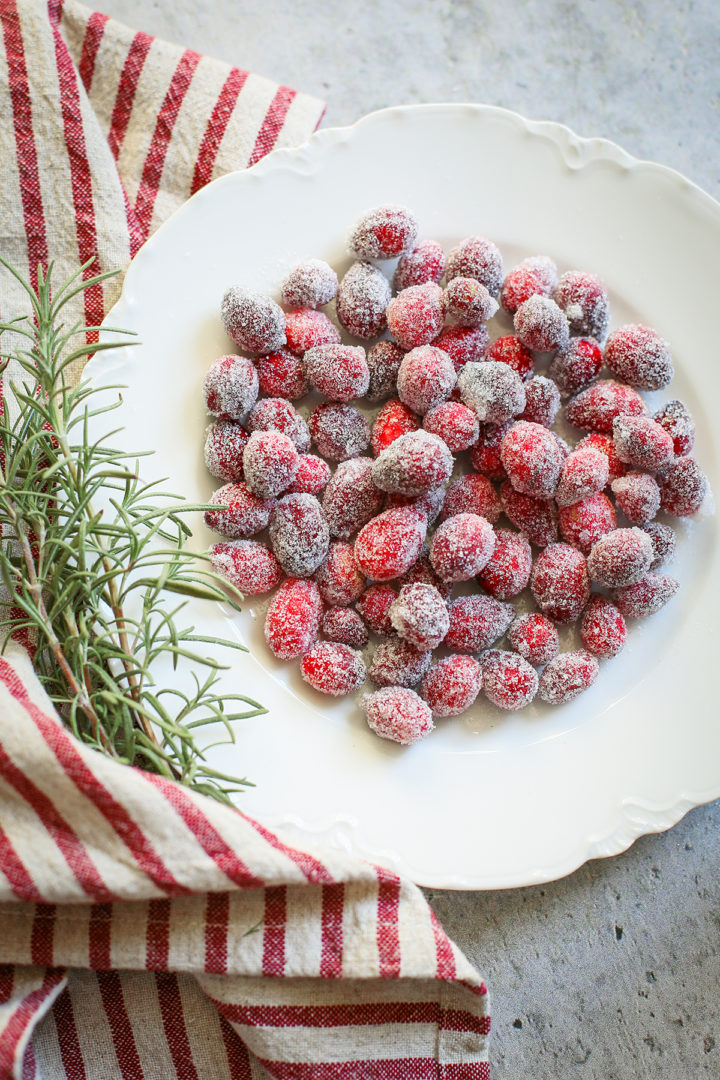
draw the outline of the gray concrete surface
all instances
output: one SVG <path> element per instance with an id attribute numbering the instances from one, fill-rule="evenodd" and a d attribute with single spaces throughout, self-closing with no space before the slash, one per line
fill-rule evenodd
<path id="1" fill-rule="evenodd" d="M 503 105 L 535 118 L 566 122 L 580 134 L 611 137 L 634 154 L 672 165 L 720 197 L 720 10 L 716 0 L 626 2 L 619 0 L 477 2 L 444 0 L 414 6 L 391 0 L 352 5 L 304 0 L 157 0 L 98 0 L 104 11 L 137 27 L 212 54 L 325 98 L 329 104 L 325 124 L 349 124 L 368 111 L 390 104 L 466 100 Z M 694 810 L 669 833 L 641 839 L 623 856 L 588 864 L 566 879 L 540 887 L 491 893 L 427 892 L 444 926 L 486 975 L 494 999 L 493 1080 L 703 1080 L 720 1074 L 720 803 Z"/>

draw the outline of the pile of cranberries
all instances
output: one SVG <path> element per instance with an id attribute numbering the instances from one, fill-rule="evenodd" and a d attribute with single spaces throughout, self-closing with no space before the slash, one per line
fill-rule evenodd
<path id="1" fill-rule="evenodd" d="M 679 584 L 662 570 L 674 553 L 675 533 L 664 519 L 695 514 L 708 493 L 707 479 L 693 457 L 694 421 L 682 401 L 670 400 L 652 415 L 641 391 L 664 390 L 674 377 L 670 347 L 652 328 L 632 324 L 609 331 L 609 298 L 601 279 L 586 271 L 559 273 L 549 256 L 533 256 L 505 273 L 499 248 L 485 237 L 470 236 L 446 254 L 435 241 L 418 241 L 418 222 L 406 207 L 383 204 L 360 217 L 347 244 L 354 261 L 340 281 L 329 264 L 314 258 L 295 267 L 280 285 L 281 306 L 268 296 L 240 287 L 228 288 L 221 304 L 222 323 L 239 352 L 216 359 L 204 378 L 205 405 L 213 420 L 205 440 L 205 464 L 222 485 L 213 495 L 205 521 L 222 538 L 210 551 L 214 568 L 247 596 L 275 591 L 264 622 L 267 644 L 276 658 L 299 661 L 303 677 L 316 691 L 335 696 L 355 693 L 370 678 L 376 689 L 359 700 L 370 727 L 382 737 L 410 745 L 431 732 L 434 717 L 459 716 L 482 694 L 500 709 L 517 710 L 534 699 L 561 705 L 589 688 L 598 675 L 599 662 L 615 656 L 626 644 L 626 621 L 654 614 L 673 596 Z M 558 626 L 577 623 L 582 647 L 561 652 Z M 572 447 L 552 429 L 560 416 L 579 433 Z M 513 602 L 529 588 L 535 609 L 517 612 Z M 505 326 L 491 343 L 486 323 L 498 313 Z"/>

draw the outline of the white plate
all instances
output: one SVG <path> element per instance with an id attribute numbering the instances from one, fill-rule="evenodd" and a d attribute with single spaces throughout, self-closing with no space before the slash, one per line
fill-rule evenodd
<path id="1" fill-rule="evenodd" d="M 682 176 L 666 168 L 639 161 L 605 140 L 582 140 L 561 125 L 531 122 L 501 109 L 464 104 L 382 110 L 350 128 L 321 131 L 301 148 L 276 152 L 249 171 L 227 175 L 200 191 L 145 245 L 129 269 L 123 293 L 107 322 L 136 330 L 142 346 L 95 358 L 88 370 L 97 382 L 125 382 L 122 446 L 158 451 L 146 469 L 192 500 L 206 500 L 215 485 L 203 469 L 201 380 L 212 359 L 229 349 L 217 314 L 222 293 L 233 282 L 275 294 L 286 269 L 311 255 L 346 266 L 343 239 L 358 213 L 379 202 L 398 201 L 414 207 L 423 233 L 448 245 L 471 233 L 486 234 L 499 244 L 509 265 L 527 253 L 549 253 L 563 269 L 577 267 L 600 273 L 612 294 L 613 322 L 647 321 L 672 343 L 678 373 L 670 393 L 688 402 L 698 424 L 697 457 L 715 483 L 718 475 L 718 435 L 711 418 L 720 398 L 717 355 L 717 305 L 720 294 L 720 206 Z M 720 796 L 720 728 L 716 701 L 718 557 L 716 521 L 680 524 L 679 594 L 663 612 L 631 629 L 626 651 L 603 667 L 595 687 L 568 706 L 552 709 L 538 704 L 511 716 L 480 702 L 466 716 L 440 722 L 430 739 L 406 750 L 372 736 L 352 700 L 330 701 L 302 684 L 296 666 L 274 662 L 262 640 L 263 603 L 235 618 L 232 630 L 251 646 L 253 655 L 236 659 L 225 686 L 248 692 L 269 707 L 269 715 L 239 724 L 237 746 L 212 751 L 210 761 L 257 783 L 238 804 L 272 828 L 286 827 L 297 840 L 331 842 L 392 867 L 423 885 L 472 890 L 516 886 L 558 878 L 593 857 L 621 852 L 639 835 L 672 826 L 690 807 Z M 228 635 L 224 613 L 199 604 L 191 617 L 210 632 Z M 205 548 L 212 539 L 198 520 L 194 542 Z"/>

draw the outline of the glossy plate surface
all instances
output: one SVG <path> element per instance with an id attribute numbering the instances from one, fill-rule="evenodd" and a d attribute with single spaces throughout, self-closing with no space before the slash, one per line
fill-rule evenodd
<path id="1" fill-rule="evenodd" d="M 612 326 L 634 321 L 652 324 L 673 346 L 677 375 L 669 393 L 648 395 L 651 404 L 676 396 L 688 403 L 698 424 L 697 455 L 717 491 L 718 433 L 714 415 L 720 396 L 717 355 L 717 306 L 720 293 L 720 205 L 668 168 L 636 160 L 608 141 L 580 139 L 561 125 L 531 122 L 504 110 L 483 106 L 440 105 L 390 109 L 369 116 L 350 128 L 322 130 L 301 148 L 273 153 L 250 171 L 228 175 L 199 192 L 147 243 L 129 269 L 123 293 L 107 323 L 136 330 L 142 345 L 95 357 L 87 371 L 98 384 L 124 383 L 123 405 L 112 421 L 126 426 L 118 440 L 126 449 L 157 451 L 143 467 L 148 478 L 169 476 L 169 487 L 194 501 L 206 501 L 215 485 L 203 468 L 202 376 L 214 357 L 230 350 L 218 316 L 221 295 L 231 282 L 276 294 L 284 273 L 301 258 L 322 257 L 340 270 L 349 264 L 343 239 L 356 217 L 369 206 L 393 200 L 414 207 L 424 235 L 448 246 L 475 232 L 497 241 L 509 266 L 526 254 L 549 253 L 562 269 L 585 268 L 602 276 L 612 297 Z M 540 704 L 510 716 L 480 701 L 466 716 L 440 722 L 432 736 L 408 751 L 370 734 L 354 700 L 328 700 L 302 684 L 297 666 L 275 662 L 262 641 L 263 601 L 231 619 L 201 603 L 191 609 L 192 620 L 211 633 L 237 635 L 252 651 L 233 659 L 224 684 L 259 699 L 270 713 L 237 725 L 237 744 L 209 751 L 218 768 L 251 778 L 257 786 L 238 798 L 240 807 L 272 828 L 284 827 L 297 841 L 334 843 L 391 867 L 424 885 L 481 890 L 530 884 L 563 876 L 590 858 L 620 853 L 639 835 L 670 827 L 692 806 L 720 796 L 720 731 L 717 696 L 718 519 L 710 517 L 679 524 L 679 555 L 673 570 L 683 587 L 669 606 L 643 625 L 632 625 L 626 650 L 603 668 L 595 687 L 568 706 L 552 709 Z M 198 519 L 193 543 L 204 549 L 213 539 Z M 169 666 L 156 674 L 160 684 L 176 680 Z"/>

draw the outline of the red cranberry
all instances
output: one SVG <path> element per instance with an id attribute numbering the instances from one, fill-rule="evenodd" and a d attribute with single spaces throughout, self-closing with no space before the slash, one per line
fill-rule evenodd
<path id="1" fill-rule="evenodd" d="M 491 597 L 475 594 L 467 596 L 462 596 L 451 602 L 449 608 L 450 626 L 443 643 L 447 648 L 464 653 L 476 653 L 488 648 L 506 633 L 515 616 L 515 610 L 510 604 L 501 602 Z"/>
<path id="2" fill-rule="evenodd" d="M 310 308 L 305 308 L 292 311 L 286 315 L 286 328 L 287 348 L 297 356 L 303 356 L 305 352 L 317 346 L 339 344 L 341 339 L 339 330 L 324 313 Z"/>
<path id="3" fill-rule="evenodd" d="M 364 683 L 366 676 L 366 667 L 361 655 L 347 645 L 326 641 L 317 643 L 302 657 L 301 670 L 303 679 L 315 689 L 322 693 L 332 696 L 344 696 L 355 691 Z"/>
<path id="4" fill-rule="evenodd" d="M 709 483 L 703 471 L 693 458 L 687 456 L 678 458 L 658 475 L 657 480 L 660 488 L 661 500 L 661 508 L 670 514 L 677 516 L 690 516 L 700 509 L 709 490 Z"/>
<path id="5" fill-rule="evenodd" d="M 393 601 L 398 597 L 398 592 L 392 586 L 385 584 L 375 584 L 366 589 L 356 604 L 357 609 L 371 632 L 379 636 L 388 636 L 394 633 L 394 629 L 390 620 L 389 612 Z"/>
<path id="6" fill-rule="evenodd" d="M 308 350 L 302 358 L 310 386 L 333 402 L 345 402 L 364 396 L 369 384 L 369 373 L 364 348 L 337 344 L 317 345 Z"/>
<path id="7" fill-rule="evenodd" d="M 666 575 L 650 572 L 638 581 L 623 587 L 613 590 L 612 597 L 616 605 L 626 618 L 642 618 L 656 613 L 672 598 L 679 588 L 679 583 L 673 578 Z"/>
<path id="8" fill-rule="evenodd" d="M 326 458 L 335 462 L 342 462 L 361 454 L 367 449 L 370 443 L 370 428 L 364 415 L 350 404 L 321 404 L 313 410 L 309 419 L 309 429 L 313 442 L 320 453 Z"/>
<path id="9" fill-rule="evenodd" d="M 609 469 L 607 457 L 600 451 L 591 447 L 573 450 L 563 464 L 555 497 L 559 507 L 567 506 L 584 500 L 602 491 L 607 486 Z"/>
<path id="10" fill-rule="evenodd" d="M 239 347 L 255 355 L 271 353 L 281 348 L 286 343 L 285 328 L 285 313 L 272 299 L 257 292 L 234 285 L 226 291 L 221 304 L 221 317 L 226 332 Z"/>
<path id="11" fill-rule="evenodd" d="M 357 565 L 352 544 L 344 542 L 330 543 L 326 559 L 314 574 L 322 599 L 330 605 L 349 605 L 360 597 L 365 589 L 366 582 Z"/>
<path id="12" fill-rule="evenodd" d="M 315 495 L 319 495 L 328 483 L 331 473 L 330 467 L 323 459 L 311 454 L 300 454 L 298 461 L 298 467 L 293 482 L 287 490 L 293 493 L 300 492 Z"/>
<path id="13" fill-rule="evenodd" d="M 286 399 L 292 401 L 302 397 L 308 392 L 308 385 L 301 359 L 286 349 L 282 349 L 276 352 L 258 357 L 256 366 L 259 380 L 260 391 L 267 396 Z"/>
<path id="14" fill-rule="evenodd" d="M 673 561 L 676 547 L 676 535 L 670 526 L 656 522 L 652 522 L 643 526 L 643 530 L 649 535 L 653 546 L 653 560 L 649 569 L 653 571 L 664 565 Z"/>
<path id="15" fill-rule="evenodd" d="M 447 314 L 461 326 L 476 326 L 481 323 L 487 322 L 498 310 L 498 304 L 483 284 L 472 278 L 456 277 L 449 282 L 445 291 L 445 303 Z"/>
<path id="16" fill-rule="evenodd" d="M 581 552 L 567 544 L 557 543 L 547 547 L 537 558 L 531 574 L 531 589 L 536 602 L 542 613 L 557 622 L 565 623 L 575 621 L 580 615 L 590 595 L 590 584 L 586 560 Z"/>
<path id="17" fill-rule="evenodd" d="M 236 421 L 221 418 L 208 428 L 204 448 L 204 458 L 206 467 L 212 476 L 225 481 L 239 481 L 243 479 L 243 452 L 249 436 L 244 428 Z"/>
<path id="18" fill-rule="evenodd" d="M 406 572 L 419 556 L 426 536 L 427 522 L 423 515 L 410 508 L 396 508 L 381 513 L 362 528 L 355 542 L 355 555 L 360 570 L 369 578 L 379 581 L 390 580 Z"/>
<path id="19" fill-rule="evenodd" d="M 478 515 L 486 519 L 492 524 L 496 522 L 502 510 L 500 500 L 491 482 L 484 476 L 474 473 L 469 473 L 459 477 L 452 482 L 447 489 L 440 519 L 444 520 L 460 513 L 470 513 Z"/>
<path id="20" fill-rule="evenodd" d="M 455 368 L 448 354 L 433 345 L 423 345 L 406 353 L 399 368 L 397 383 L 399 399 L 415 413 L 422 415 L 448 398 L 456 382 Z"/>
<path id="21" fill-rule="evenodd" d="M 461 403 L 453 401 L 448 401 L 435 406 L 424 415 L 423 428 L 441 438 L 453 454 L 466 450 L 477 441 L 479 433 L 479 423 L 473 411 Z"/>
<path id="22" fill-rule="evenodd" d="M 536 613 L 529 613 L 518 616 L 514 621 L 508 632 L 508 639 L 512 649 L 518 653 L 530 664 L 534 666 L 539 666 L 551 660 L 557 655 L 559 648 L 559 635 L 556 627 L 546 616 Z"/>
<path id="23" fill-rule="evenodd" d="M 432 714 L 429 706 L 412 690 L 399 687 L 386 687 L 363 697 L 360 703 L 370 727 L 379 736 L 404 745 L 411 745 L 418 742 L 433 730 Z"/>
<path id="24" fill-rule="evenodd" d="M 394 637 L 379 644 L 374 653 L 368 672 L 371 680 L 380 686 L 414 686 L 423 678 L 431 663 L 431 653 L 429 649 L 419 650 L 406 641 Z"/>
<path id="25" fill-rule="evenodd" d="M 540 676 L 538 694 L 543 701 L 549 704 L 564 704 L 574 699 L 593 684 L 599 672 L 599 665 L 593 656 L 583 650 L 575 650 L 560 654 L 547 665 Z"/>
<path id="26" fill-rule="evenodd" d="M 669 464 L 674 456 L 672 437 L 658 424 L 647 416 L 617 416 L 613 423 L 613 439 L 618 457 L 623 462 L 635 468 L 650 472 L 657 472 Z"/>
<path id="27" fill-rule="evenodd" d="M 337 607 L 332 607 L 324 613 L 321 625 L 321 631 L 327 640 L 337 642 L 358 649 L 364 648 L 368 642 L 368 632 L 359 614 L 351 608 Z"/>
<path id="28" fill-rule="evenodd" d="M 555 293 L 555 301 L 567 317 L 572 334 L 588 336 L 603 342 L 607 334 L 610 313 L 608 295 L 602 282 L 595 274 L 574 270 L 564 273 L 559 279 Z"/>
<path id="29" fill-rule="evenodd" d="M 278 659 L 290 660 L 301 656 L 309 650 L 317 638 L 323 606 L 317 585 L 309 579 L 287 579 L 280 587 L 270 603 L 265 620 L 265 637 L 270 650 Z"/>
<path id="30" fill-rule="evenodd" d="M 515 490 L 527 494 L 531 494 L 536 498 L 549 498 L 555 493 L 563 462 L 557 443 L 550 431 L 541 425 L 524 421 L 520 421 L 512 425 L 503 439 L 501 447 L 501 460 L 510 481 Z"/>
<path id="31" fill-rule="evenodd" d="M 603 361 L 602 351 L 597 341 L 587 337 L 573 337 L 555 355 L 548 370 L 548 375 L 553 379 L 564 396 L 575 394 L 590 384 L 600 371 Z"/>
<path id="32" fill-rule="evenodd" d="M 336 303 L 336 311 L 339 321 L 349 334 L 362 339 L 368 339 L 379 336 L 386 327 L 385 311 L 391 295 L 389 282 L 377 268 L 366 262 L 356 262 L 349 269 L 340 283 Z"/>
<path id="33" fill-rule="evenodd" d="M 653 415 L 653 419 L 672 437 L 675 455 L 686 456 L 692 451 L 695 440 L 695 428 L 692 416 L 686 406 L 680 400 L 671 400 Z"/>
<path id="34" fill-rule="evenodd" d="M 581 501 L 559 509 L 559 522 L 560 532 L 564 540 L 577 547 L 584 555 L 588 555 L 594 543 L 606 534 L 616 529 L 617 523 L 615 510 L 609 498 L 604 493 L 599 492 Z"/>
<path id="35" fill-rule="evenodd" d="M 265 545 L 253 540 L 236 540 L 215 544 L 210 551 L 211 564 L 214 572 L 224 577 L 244 595 L 257 595 L 270 591 L 279 583 L 283 576 L 283 571 L 275 556 Z"/>
<path id="36" fill-rule="evenodd" d="M 441 717 L 455 716 L 463 713 L 475 702 L 482 685 L 481 664 L 473 657 L 458 654 L 445 657 L 430 668 L 423 681 L 422 694 L 435 715 Z"/>
<path id="37" fill-rule="evenodd" d="M 524 380 L 530 379 L 533 373 L 535 361 L 533 355 L 527 347 L 514 335 L 505 335 L 498 338 L 489 346 L 485 355 L 485 359 L 504 363 L 510 367 Z"/>
<path id="38" fill-rule="evenodd" d="M 434 241 L 425 241 L 420 243 L 409 252 L 400 258 L 395 271 L 393 282 L 395 290 L 399 292 L 406 288 L 431 282 L 439 283 L 445 270 L 445 256 L 441 245 Z"/>
<path id="39" fill-rule="evenodd" d="M 310 434 L 306 422 L 295 408 L 288 402 L 278 398 L 267 398 L 258 401 L 247 417 L 246 425 L 248 432 L 267 431 L 274 431 L 279 432 L 291 439 L 299 453 L 305 453 L 310 447 Z"/>
<path id="40" fill-rule="evenodd" d="M 259 385 L 257 372 L 251 360 L 246 357 L 233 355 L 225 355 L 215 360 L 206 373 L 203 384 L 205 403 L 208 412 L 212 415 L 239 421 L 253 406 L 258 397 Z"/>
<path id="41" fill-rule="evenodd" d="M 355 225 L 349 239 L 349 249 L 352 254 L 361 259 L 386 259 L 396 257 L 412 250 L 417 237 L 418 225 L 413 212 L 404 206 L 393 204 L 384 204 L 366 211 Z"/>
<path id="42" fill-rule="evenodd" d="M 490 479 L 501 480 L 507 476 L 500 455 L 502 441 L 512 422 L 512 420 L 502 425 L 488 424 L 481 424 L 478 439 L 470 451 L 470 459 L 473 467 L 477 472 Z"/>
<path id="43" fill-rule="evenodd" d="M 319 502 L 314 496 L 307 494 L 289 494 L 280 500 L 270 523 L 270 539 L 274 553 L 287 575 L 296 578 L 310 577 L 326 559 L 329 546 L 329 530 Z"/>
<path id="44" fill-rule="evenodd" d="M 568 321 L 564 313 L 552 299 L 535 294 L 519 306 L 514 317 L 514 329 L 517 336 L 525 346 L 535 351 L 544 352 L 563 348 L 569 340 L 569 330 Z"/>
<path id="45" fill-rule="evenodd" d="M 449 479 L 453 466 L 452 454 L 445 443 L 437 436 L 423 430 L 419 430 L 402 435 L 378 455 L 372 467 L 372 475 L 375 485 L 382 490 L 412 496 L 422 495 L 443 484 Z"/>
<path id="46" fill-rule="evenodd" d="M 291 309 L 316 308 L 323 306 L 335 298 L 338 286 L 338 279 L 334 270 L 324 261 L 317 259 L 311 259 L 294 267 L 285 278 L 281 287 L 281 298 L 283 303 Z"/>
<path id="47" fill-rule="evenodd" d="M 532 555 L 530 545 L 524 534 L 498 528 L 495 533 L 496 541 L 492 556 L 478 576 L 479 583 L 496 599 L 507 600 L 519 594 L 528 584 L 532 567 Z"/>
<path id="48" fill-rule="evenodd" d="M 660 507 L 660 491 L 656 480 L 646 473 L 638 473 L 632 472 L 614 481 L 611 486 L 618 506 L 628 520 L 637 525 L 644 525 L 653 520 Z"/>
<path id="49" fill-rule="evenodd" d="M 389 302 L 386 313 L 388 329 L 399 346 L 409 350 L 431 343 L 440 332 L 444 324 L 445 312 L 443 289 L 432 281 L 422 285 L 412 286 L 403 290 Z"/>
<path id="50" fill-rule="evenodd" d="M 289 437 L 277 431 L 255 431 L 250 436 L 243 453 L 243 467 L 247 486 L 253 493 L 263 498 L 269 498 L 277 495 L 286 490 L 293 480 L 297 470 L 299 457 L 296 447 Z"/>
<path id="51" fill-rule="evenodd" d="M 322 505 L 332 538 L 347 540 L 380 511 L 383 503 L 383 494 L 376 487 L 372 479 L 372 462 L 370 458 L 359 457 L 340 463 L 328 482 L 323 495 Z"/>
<path id="52" fill-rule="evenodd" d="M 561 405 L 561 398 L 557 387 L 553 380 L 542 376 L 536 376 L 525 382 L 526 407 L 519 419 L 542 425 L 549 428 L 553 423 Z"/>
<path id="53" fill-rule="evenodd" d="M 244 538 L 254 535 L 266 528 L 275 507 L 275 499 L 262 497 L 252 492 L 245 482 L 228 484 L 216 490 L 208 501 L 212 507 L 226 507 L 226 509 L 210 509 L 205 512 L 205 524 L 212 530 L 231 539 Z"/>
<path id="54" fill-rule="evenodd" d="M 614 480 L 624 475 L 627 471 L 627 466 L 618 458 L 613 439 L 609 435 L 596 432 L 591 432 L 578 442 L 576 449 L 591 447 L 600 451 L 608 458 L 608 479 L 610 483 Z"/>
<path id="55" fill-rule="evenodd" d="M 579 428 L 607 434 L 612 432 L 614 419 L 619 416 L 637 416 L 647 414 L 648 408 L 642 397 L 633 388 L 612 380 L 600 380 L 579 393 L 568 402 L 565 409 L 567 419 L 570 423 Z"/>
<path id="56" fill-rule="evenodd" d="M 520 306 L 534 295 L 547 295 L 539 278 L 529 267 L 520 265 L 511 270 L 507 275 L 504 280 L 500 297 L 503 309 L 511 315 L 514 315 Z"/>
<path id="57" fill-rule="evenodd" d="M 531 543 L 543 548 L 558 539 L 558 512 L 554 499 L 541 499 L 516 491 L 508 480 L 500 486 L 500 496 L 504 511 L 509 520 L 519 529 L 526 534 Z"/>
<path id="58" fill-rule="evenodd" d="M 501 288 L 503 277 L 502 255 L 496 245 L 486 238 L 473 236 L 464 240 L 449 252 L 446 264 L 446 278 L 448 282 L 457 277 L 473 278 L 483 283 L 492 295 L 496 295 Z"/>
<path id="59" fill-rule="evenodd" d="M 404 404 L 398 399 L 391 399 L 380 410 L 374 420 L 372 431 L 372 452 L 377 456 L 395 440 L 406 433 L 418 430 L 420 426 L 420 422 L 416 415 Z"/>
<path id="60" fill-rule="evenodd" d="M 609 659 L 621 651 L 625 644 L 627 633 L 625 621 L 621 612 L 609 599 L 596 593 L 591 598 L 584 612 L 580 628 L 582 643 L 588 651 L 601 659 Z"/>
<path id="61" fill-rule="evenodd" d="M 605 350 L 605 362 L 615 377 L 639 389 L 646 390 L 654 390 L 663 388 L 671 382 L 674 375 L 674 369 L 668 343 L 661 338 L 655 330 L 642 325 L 630 324 L 613 331 L 608 338 Z"/>
<path id="62" fill-rule="evenodd" d="M 498 707 L 508 711 L 518 710 L 532 701 L 538 689 L 538 675 L 532 666 L 517 653 L 498 650 L 490 650 L 483 655 L 481 659 L 483 690 L 489 701 Z"/>
<path id="63" fill-rule="evenodd" d="M 475 327 L 464 327 L 457 324 L 453 324 L 445 327 L 433 343 L 435 347 L 440 349 L 450 356 L 456 373 L 467 363 L 480 361 L 486 353 L 489 339 L 488 331 L 484 325 L 479 325 Z"/>
<path id="64" fill-rule="evenodd" d="M 648 535 L 637 527 L 617 529 L 600 538 L 593 546 L 588 557 L 587 565 L 591 580 L 601 586 L 614 587 L 622 587 L 633 583 L 641 579 L 648 569 L 653 557 L 652 543 Z"/>
<path id="65" fill-rule="evenodd" d="M 462 513 L 445 520 L 435 531 L 430 546 L 430 558 L 433 568 L 442 580 L 451 582 L 466 581 L 480 573 L 492 555 L 495 545 L 495 534 L 491 524 L 485 519 L 474 514 Z"/>
<path id="66" fill-rule="evenodd" d="M 523 382 L 516 372 L 504 363 L 491 361 L 476 363 L 469 363 L 464 366 L 457 377 L 457 385 L 462 402 L 473 410 L 482 423 L 503 424 L 520 414 L 526 406 L 526 400 Z"/>
<path id="67" fill-rule="evenodd" d="M 420 650 L 434 649 L 443 641 L 449 627 L 449 617 L 447 607 L 440 593 L 431 585 L 419 583 L 402 585 L 398 598 L 393 603 L 389 612 L 391 623 L 401 638 Z"/>
<path id="68" fill-rule="evenodd" d="M 392 341 L 382 340 L 373 345 L 367 352 L 366 361 L 368 366 L 370 381 L 366 395 L 366 400 L 371 403 L 380 402 L 397 393 L 397 375 L 405 352 Z"/>

